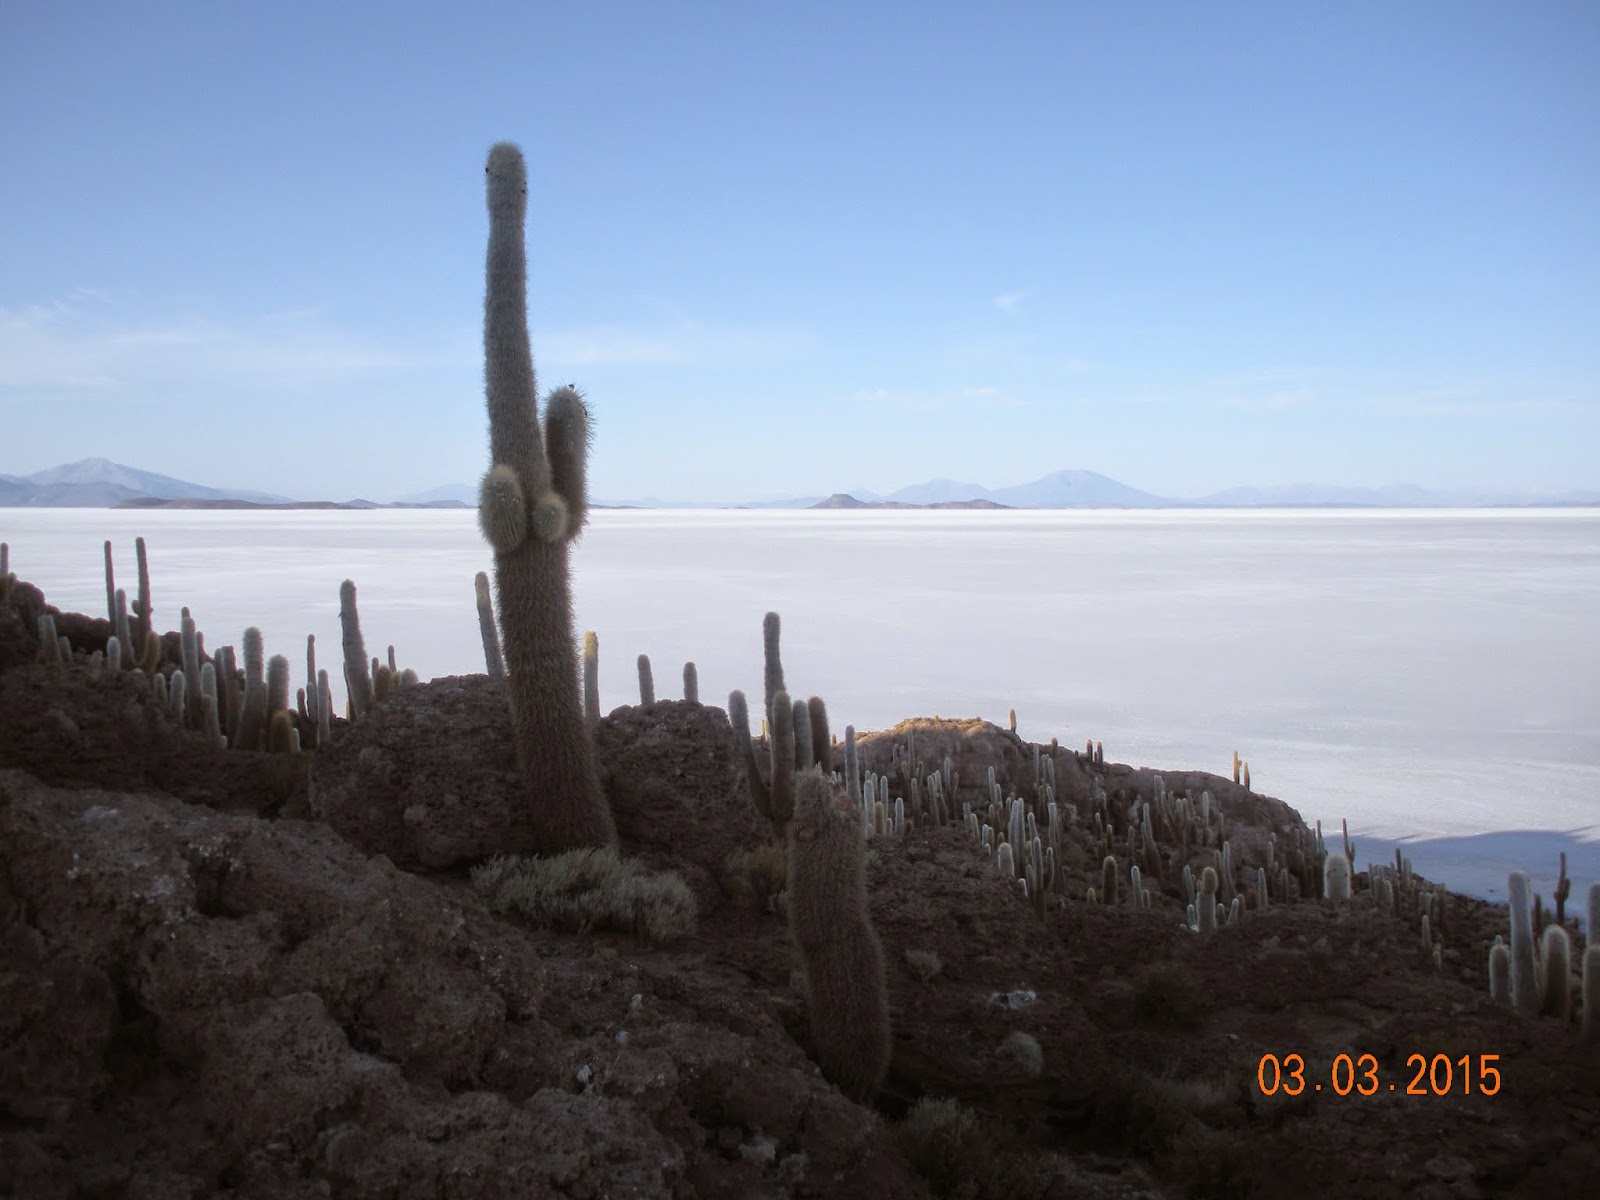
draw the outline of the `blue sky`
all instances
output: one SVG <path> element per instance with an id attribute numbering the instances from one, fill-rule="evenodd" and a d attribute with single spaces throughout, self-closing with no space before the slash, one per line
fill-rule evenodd
<path id="1" fill-rule="evenodd" d="M 598 497 L 725 501 L 904 485 L 940 475 L 1002 487 L 1075 466 L 1168 496 L 1286 482 L 1597 489 L 1600 481 L 1600 7 L 1592 3 L 928 4 L 611 4 L 498 6 L 149 4 L 0 4 L 0 473 L 24 474 L 93 454 L 191 480 L 315 498 L 388 497 L 477 478 L 488 464 L 480 363 L 485 154 L 495 140 L 519 141 L 530 160 L 530 306 L 541 387 L 578 382 L 596 414 L 591 484 Z"/>

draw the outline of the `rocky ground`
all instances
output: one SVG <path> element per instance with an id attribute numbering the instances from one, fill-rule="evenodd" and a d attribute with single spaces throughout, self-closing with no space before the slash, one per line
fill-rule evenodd
<path id="1" fill-rule="evenodd" d="M 1431 923 L 1440 961 L 1422 949 L 1413 901 L 1380 908 L 1359 859 L 1355 898 L 1341 905 L 1304 897 L 1305 882 L 1211 934 L 1186 929 L 1181 866 L 1212 862 L 1208 847 L 1166 845 L 1151 907 L 1086 901 L 1103 880 L 1096 807 L 1111 821 L 1156 788 L 1155 775 L 1050 746 L 1060 799 L 1082 814 L 1064 829 L 1058 891 L 1042 916 L 958 822 L 869 838 L 870 911 L 887 956 L 894 1053 L 887 1084 L 871 1108 L 844 1099 L 808 1058 L 807 1018 L 774 859 L 722 709 L 673 700 L 615 710 L 596 739 L 625 854 L 684 877 L 699 903 L 697 931 L 661 945 L 602 929 L 557 933 L 489 910 L 469 882 L 469 864 L 497 847 L 481 816 L 519 804 L 503 692 L 483 676 L 405 687 L 314 754 L 228 752 L 168 716 L 144 675 L 89 664 L 109 632 L 106 621 L 55 614 L 76 655 L 72 666 L 41 666 L 35 630 L 44 597 L 17 582 L 0 613 L 0 1194 L 33 1197 L 782 1197 L 1474 1196 L 1592 1194 L 1600 1171 L 1600 1046 L 1581 1044 L 1575 1023 L 1519 1016 L 1489 999 L 1485 962 L 1506 911 L 1451 895 Z M 864 763 L 889 774 L 909 734 L 929 764 L 950 755 L 971 804 L 990 765 L 1002 790 L 1033 794 L 1035 748 L 986 723 L 918 721 L 860 739 Z M 1161 781 L 1172 794 L 1212 793 L 1246 880 L 1274 834 L 1285 848 L 1307 835 L 1293 809 L 1219 777 L 1168 771 Z M 1377 1094 L 1335 1094 L 1337 1056 L 1373 1056 Z M 1264 1095 L 1259 1067 L 1265 1055 L 1303 1060 L 1304 1090 Z M 937 1135 L 928 1138 L 928 1099 L 955 1101 Z"/>

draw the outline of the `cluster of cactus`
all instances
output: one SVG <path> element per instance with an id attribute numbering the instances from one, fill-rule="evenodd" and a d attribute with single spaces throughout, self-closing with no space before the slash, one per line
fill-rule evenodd
<path id="1" fill-rule="evenodd" d="M 168 654 L 166 640 L 154 629 L 148 558 L 144 538 L 136 539 L 139 583 L 137 598 L 130 607 L 124 590 L 116 586 L 112 542 L 104 543 L 108 634 L 103 650 L 93 649 L 86 658 L 91 667 L 137 672 L 147 678 L 159 704 L 182 726 L 205 733 L 221 747 L 289 753 L 329 743 L 333 729 L 328 671 L 316 668 L 315 636 L 307 637 L 306 685 L 297 689 L 290 708 L 290 663 L 284 655 L 266 658 L 259 629 L 249 627 L 242 636 L 242 667 L 231 644 L 209 654 L 190 608 L 181 608 L 175 655 Z M 365 681 L 370 689 L 363 701 L 359 681 L 351 691 L 351 710 L 382 700 L 396 688 L 419 682 L 416 671 L 398 668 L 393 645 L 388 648 L 388 662 L 365 658 L 353 583 L 347 580 L 341 588 L 341 619 L 345 639 L 347 680 Z M 46 663 L 65 666 L 74 662 L 73 648 L 57 630 L 52 613 L 39 616 L 40 654 Z"/>
<path id="2" fill-rule="evenodd" d="M 1003 877 L 1013 882 L 1041 916 L 1059 903 L 1064 877 L 1060 867 L 1065 851 L 1065 829 L 1077 816 L 1073 806 L 1060 804 L 1055 797 L 1055 767 L 1053 755 L 1042 755 L 1036 746 L 1032 798 L 1015 793 L 1004 794 L 993 767 L 986 768 L 981 807 L 969 802 L 962 805 L 963 820 L 980 851 Z M 1117 878 L 1114 858 L 1108 866 L 1111 880 Z"/>
<path id="3" fill-rule="evenodd" d="M 767 717 L 759 746 L 751 737 L 747 697 L 739 689 L 730 693 L 728 713 L 746 770 L 753 805 L 771 824 L 776 835 L 782 838 L 794 811 L 796 774 L 817 765 L 826 776 L 833 773 L 833 748 L 826 705 L 820 697 L 792 700 L 784 685 L 780 646 L 780 618 L 776 612 L 767 612 L 763 624 L 764 679 Z"/>
<path id="4" fill-rule="evenodd" d="M 861 828 L 836 785 L 816 766 L 797 776 L 792 817 L 787 826 L 787 904 L 790 928 L 803 958 L 811 1039 L 822 1072 L 852 1099 L 868 1104 L 883 1082 L 892 1052 L 885 967 L 882 948 L 868 914 L 865 874 L 865 840 Z"/>
<path id="5" fill-rule="evenodd" d="M 1232 925 L 1238 922 L 1242 907 L 1241 898 L 1236 895 L 1226 905 L 1219 899 L 1221 879 L 1217 870 L 1211 866 L 1204 867 L 1197 883 L 1190 867 L 1185 864 L 1183 878 L 1187 897 L 1185 925 L 1190 931 L 1204 934 L 1215 933 L 1220 924 Z"/>
<path id="6" fill-rule="evenodd" d="M 1241 759 L 1236 749 L 1232 756 L 1232 779 L 1234 784 L 1242 786 L 1246 792 L 1251 790 L 1249 766 L 1248 762 Z"/>
<path id="7" fill-rule="evenodd" d="M 943 826 L 956 820 L 956 799 L 960 781 L 952 760 L 947 754 L 932 770 L 917 753 L 915 727 L 908 727 L 905 743 L 891 747 L 889 772 L 882 776 L 868 772 L 868 796 L 871 797 L 871 785 L 874 779 L 887 806 L 891 776 L 897 777 L 909 825 L 914 828 L 924 825 Z M 999 804 L 999 793 L 990 771 L 989 786 L 995 804 Z M 863 813 L 870 825 L 873 815 L 870 810 Z"/>
<path id="8" fill-rule="evenodd" d="M 1499 934 L 1489 949 L 1488 968 L 1491 999 L 1510 1006 L 1525 1016 L 1547 1015 L 1565 1024 L 1571 1022 L 1572 942 L 1565 916 L 1564 902 L 1570 893 L 1563 853 L 1558 884 L 1558 919 L 1537 930 L 1534 918 L 1535 902 L 1528 873 L 1517 869 L 1508 877 L 1509 943 Z M 1586 1043 L 1600 1042 L 1600 891 L 1600 882 L 1590 886 L 1587 899 L 1587 940 L 1579 965 L 1581 996 L 1580 1035 Z"/>

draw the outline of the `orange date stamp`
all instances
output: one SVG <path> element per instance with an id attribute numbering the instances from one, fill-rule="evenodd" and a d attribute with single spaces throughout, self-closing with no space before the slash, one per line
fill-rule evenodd
<path id="1" fill-rule="evenodd" d="M 1325 1078 L 1318 1078 L 1301 1055 L 1293 1053 L 1281 1056 L 1268 1053 L 1260 1057 L 1256 1081 L 1263 1096 L 1299 1096 L 1307 1092 L 1330 1092 L 1341 1097 L 1353 1094 L 1371 1096 L 1384 1092 L 1414 1096 L 1495 1095 L 1502 1087 L 1497 1054 L 1463 1055 L 1453 1060 L 1445 1054 L 1426 1055 L 1417 1052 L 1407 1057 L 1403 1074 L 1385 1076 L 1374 1054 L 1338 1054 L 1329 1065 Z"/>

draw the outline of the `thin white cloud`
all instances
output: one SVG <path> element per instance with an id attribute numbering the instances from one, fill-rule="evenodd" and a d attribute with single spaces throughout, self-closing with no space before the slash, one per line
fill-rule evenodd
<path id="1" fill-rule="evenodd" d="M 1008 312 L 1014 310 L 1029 294 L 1025 292 L 1009 292 L 995 296 L 992 302 L 994 306 L 1002 311 Z"/>
<path id="2" fill-rule="evenodd" d="M 385 346 L 294 314 L 228 324 L 201 316 L 142 316 L 85 288 L 69 297 L 48 303 L 0 310 L 0 389 L 58 391 L 181 384 L 304 380 L 433 365 L 417 352 Z"/>

